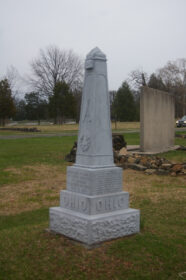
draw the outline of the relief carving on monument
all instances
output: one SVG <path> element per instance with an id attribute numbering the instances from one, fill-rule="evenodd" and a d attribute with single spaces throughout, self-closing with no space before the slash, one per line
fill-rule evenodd
<path id="1" fill-rule="evenodd" d="M 105 239 L 106 239 L 107 236 L 111 236 L 114 238 L 116 238 L 125 235 L 129 235 L 137 232 L 138 230 L 138 220 L 139 216 L 134 214 L 129 217 L 123 217 L 109 220 L 97 221 L 93 223 L 92 228 L 92 237 L 96 242 L 100 242 Z"/>
<path id="2" fill-rule="evenodd" d="M 65 235 L 75 239 L 81 240 L 87 242 L 88 240 L 87 221 L 74 217 L 70 217 L 64 216 L 62 217 L 55 214 L 56 215 L 51 214 L 50 219 L 52 226 L 53 230 L 57 232 L 60 232 Z"/>
<path id="3" fill-rule="evenodd" d="M 79 143 L 82 151 L 84 152 L 88 151 L 90 147 L 91 141 L 90 137 L 87 135 L 83 135 L 82 137 L 81 135 L 80 142 Z"/>

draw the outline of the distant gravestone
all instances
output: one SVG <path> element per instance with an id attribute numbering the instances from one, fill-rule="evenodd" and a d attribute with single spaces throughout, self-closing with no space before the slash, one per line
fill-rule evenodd
<path id="1" fill-rule="evenodd" d="M 142 152 L 151 152 L 155 153 L 167 151 L 174 146 L 174 130 L 175 122 L 174 115 L 175 117 L 174 110 L 174 97 L 170 94 L 166 92 L 155 89 L 150 88 L 145 86 L 142 90 L 140 98 L 140 148 Z"/>
<path id="2" fill-rule="evenodd" d="M 139 210 L 129 208 L 129 197 L 128 193 L 122 191 L 122 169 L 115 166 L 113 162 L 112 139 L 110 123 L 110 109 L 107 79 L 107 75 L 106 56 L 96 47 L 87 55 L 85 63 L 85 76 L 82 100 L 79 132 L 77 149 L 76 162 L 74 165 L 67 168 L 67 190 L 61 191 L 60 200 L 60 207 L 56 207 L 50 208 L 50 229 L 56 232 L 89 245 L 95 244 L 103 241 L 132 234 L 139 232 L 139 219 L 140 217 Z"/>

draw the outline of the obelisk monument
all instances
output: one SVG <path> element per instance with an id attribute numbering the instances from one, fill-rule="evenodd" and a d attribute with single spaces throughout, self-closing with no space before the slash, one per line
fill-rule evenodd
<path id="1" fill-rule="evenodd" d="M 106 57 L 97 46 L 87 55 L 85 63 L 85 75 L 82 99 L 80 122 L 76 160 L 75 164 L 67 168 L 67 190 L 61 191 L 60 198 L 60 206 L 50 208 L 50 230 L 57 232 L 88 245 L 99 243 L 108 240 L 139 232 L 139 225 L 140 215 L 139 210 L 129 208 L 129 193 L 122 191 L 122 169 L 115 166 L 113 161 L 112 140 L 110 121 L 110 105 L 108 89 L 107 72 Z"/>

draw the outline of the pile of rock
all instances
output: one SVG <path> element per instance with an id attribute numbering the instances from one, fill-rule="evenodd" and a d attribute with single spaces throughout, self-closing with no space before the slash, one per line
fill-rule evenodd
<path id="1" fill-rule="evenodd" d="M 10 127 L 6 128 L 0 128 L 0 130 L 6 130 L 10 131 L 8 130 L 14 131 L 29 132 L 41 132 L 41 130 L 38 130 L 38 129 L 34 127 L 35 128 L 17 128 L 19 127 L 13 128 L 8 128 Z"/>
<path id="2" fill-rule="evenodd" d="M 175 134 L 176 139 L 177 138 L 181 138 L 185 139 L 186 138 L 186 134 Z"/>
<path id="3" fill-rule="evenodd" d="M 75 163 L 76 157 L 77 146 L 77 142 L 74 142 L 74 144 L 69 154 L 66 155 L 65 158 L 66 161 L 69 162 Z"/>
<path id="4" fill-rule="evenodd" d="M 127 144 L 123 136 L 124 135 L 114 134 L 112 136 L 113 143 L 113 147 L 114 161 L 116 164 L 124 169 L 128 168 L 140 171 L 146 172 L 144 173 L 149 175 L 153 174 L 162 175 L 168 175 L 175 176 L 179 174 L 182 175 L 186 175 L 186 162 L 181 164 L 174 164 L 169 161 L 166 159 L 161 157 L 141 154 L 135 153 L 129 153 L 127 150 L 126 146 Z M 66 161 L 74 163 L 76 158 L 77 142 L 75 142 L 70 152 L 65 158 Z"/>
<path id="5" fill-rule="evenodd" d="M 174 164 L 166 159 L 161 157 L 137 154 L 133 153 L 133 154 L 120 155 L 118 154 L 117 158 L 115 155 L 115 163 L 124 169 L 130 168 L 135 170 L 142 171 L 149 175 L 153 174 L 162 175 L 168 175 L 175 176 L 179 174 L 182 175 L 186 175 L 186 163 L 178 164 Z"/>

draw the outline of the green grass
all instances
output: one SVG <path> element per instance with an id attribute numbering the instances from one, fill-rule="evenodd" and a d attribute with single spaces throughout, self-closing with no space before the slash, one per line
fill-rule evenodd
<path id="1" fill-rule="evenodd" d="M 66 279 L 76 280 L 97 279 L 103 280 L 112 279 L 144 280 L 159 279 L 179 280 L 179 273 L 185 271 L 185 240 L 184 231 L 185 223 L 183 219 L 183 210 L 185 206 L 184 200 L 178 201 L 174 199 L 170 200 L 164 200 L 154 203 L 145 199 L 140 202 L 140 194 L 137 193 L 138 200 L 131 207 L 140 208 L 141 212 L 142 228 L 140 234 L 123 238 L 103 244 L 100 248 L 89 251 L 77 244 L 73 244 L 67 239 L 58 235 L 52 235 L 44 231 L 48 226 L 48 209 L 41 209 L 22 213 L 17 215 L 0 217 L 0 279 L 6 280 L 17 279 Z"/>
<path id="2" fill-rule="evenodd" d="M 135 132 L 136 133 L 124 133 L 124 138 L 127 143 L 127 145 L 139 145 L 140 143 L 140 134 Z"/>
<path id="3" fill-rule="evenodd" d="M 186 205 L 184 196 L 185 186 L 183 177 L 171 177 L 152 175 L 148 176 L 136 171 L 132 171 L 131 176 L 124 180 L 129 186 L 131 207 L 141 210 L 141 230 L 139 234 L 104 243 L 101 247 L 94 249 L 90 251 L 62 236 L 50 234 L 44 230 L 49 227 L 48 208 L 43 202 L 44 198 L 53 206 L 56 201 L 56 195 L 55 188 L 45 190 L 38 184 L 38 191 L 33 195 L 34 189 L 26 185 L 27 192 L 20 196 L 28 205 L 32 205 L 33 209 L 12 215 L 5 213 L 0 215 L 0 280 L 30 280 L 35 279 L 48 280 L 120 280 L 124 279 L 131 280 L 181 280 L 179 273 L 186 271 L 185 232 L 186 224 L 184 218 Z M 70 150 L 77 137 L 62 137 L 18 139 L 6 140 L 0 140 L 0 182 L 2 194 L 9 184 L 8 192 L 12 200 L 11 189 L 18 192 L 24 191 L 20 188 L 19 181 L 32 181 L 36 180 L 34 172 L 29 171 L 26 166 L 44 164 L 52 168 L 61 166 L 60 172 L 65 172 L 66 163 L 63 158 Z M 185 151 L 174 151 L 162 155 L 164 155 L 172 160 L 176 158 L 185 161 Z M 139 144 L 139 133 L 129 133 L 124 136 L 128 144 Z M 12 173 L 8 168 L 17 168 L 21 170 L 20 174 Z M 131 194 L 130 185 L 137 186 Z M 35 210 L 35 203 L 39 203 L 40 208 Z M 4 202 L 2 197 L 0 203 L 0 211 Z"/>
<path id="4" fill-rule="evenodd" d="M 70 151 L 72 147 L 75 140 L 77 140 L 77 136 L 67 136 L 63 137 L 54 137 L 44 138 L 40 137 L 36 138 L 10 139 L 0 139 L 0 185 L 9 183 L 14 182 L 18 182 L 21 180 L 25 180 L 30 178 L 28 173 L 20 176 L 19 174 L 13 174 L 5 169 L 11 167 L 16 167 L 18 168 L 24 165 L 31 165 L 45 163 L 49 164 L 58 165 L 62 164 L 66 167 L 66 163 L 64 160 L 65 155 Z M 165 157 L 170 160 L 177 161 L 181 161 L 181 162 L 185 160 L 185 151 L 173 151 L 159 155 Z M 139 133 L 125 133 L 124 136 L 126 141 L 128 145 L 139 145 L 140 139 Z M 186 145 L 186 139 L 176 138 L 175 143 L 178 145 Z"/>
<path id="5" fill-rule="evenodd" d="M 0 140 L 0 185 L 5 184 L 13 182 L 17 182 L 20 180 L 25 180 L 27 175 L 23 176 L 18 174 L 13 174 L 5 169 L 12 167 L 20 168 L 25 165 L 32 165 L 45 163 L 55 165 L 66 165 L 64 158 L 66 154 L 70 151 L 76 138 L 77 137 L 70 136 L 66 137 L 62 137 L 40 138 L 34 138 L 16 139 Z"/>

